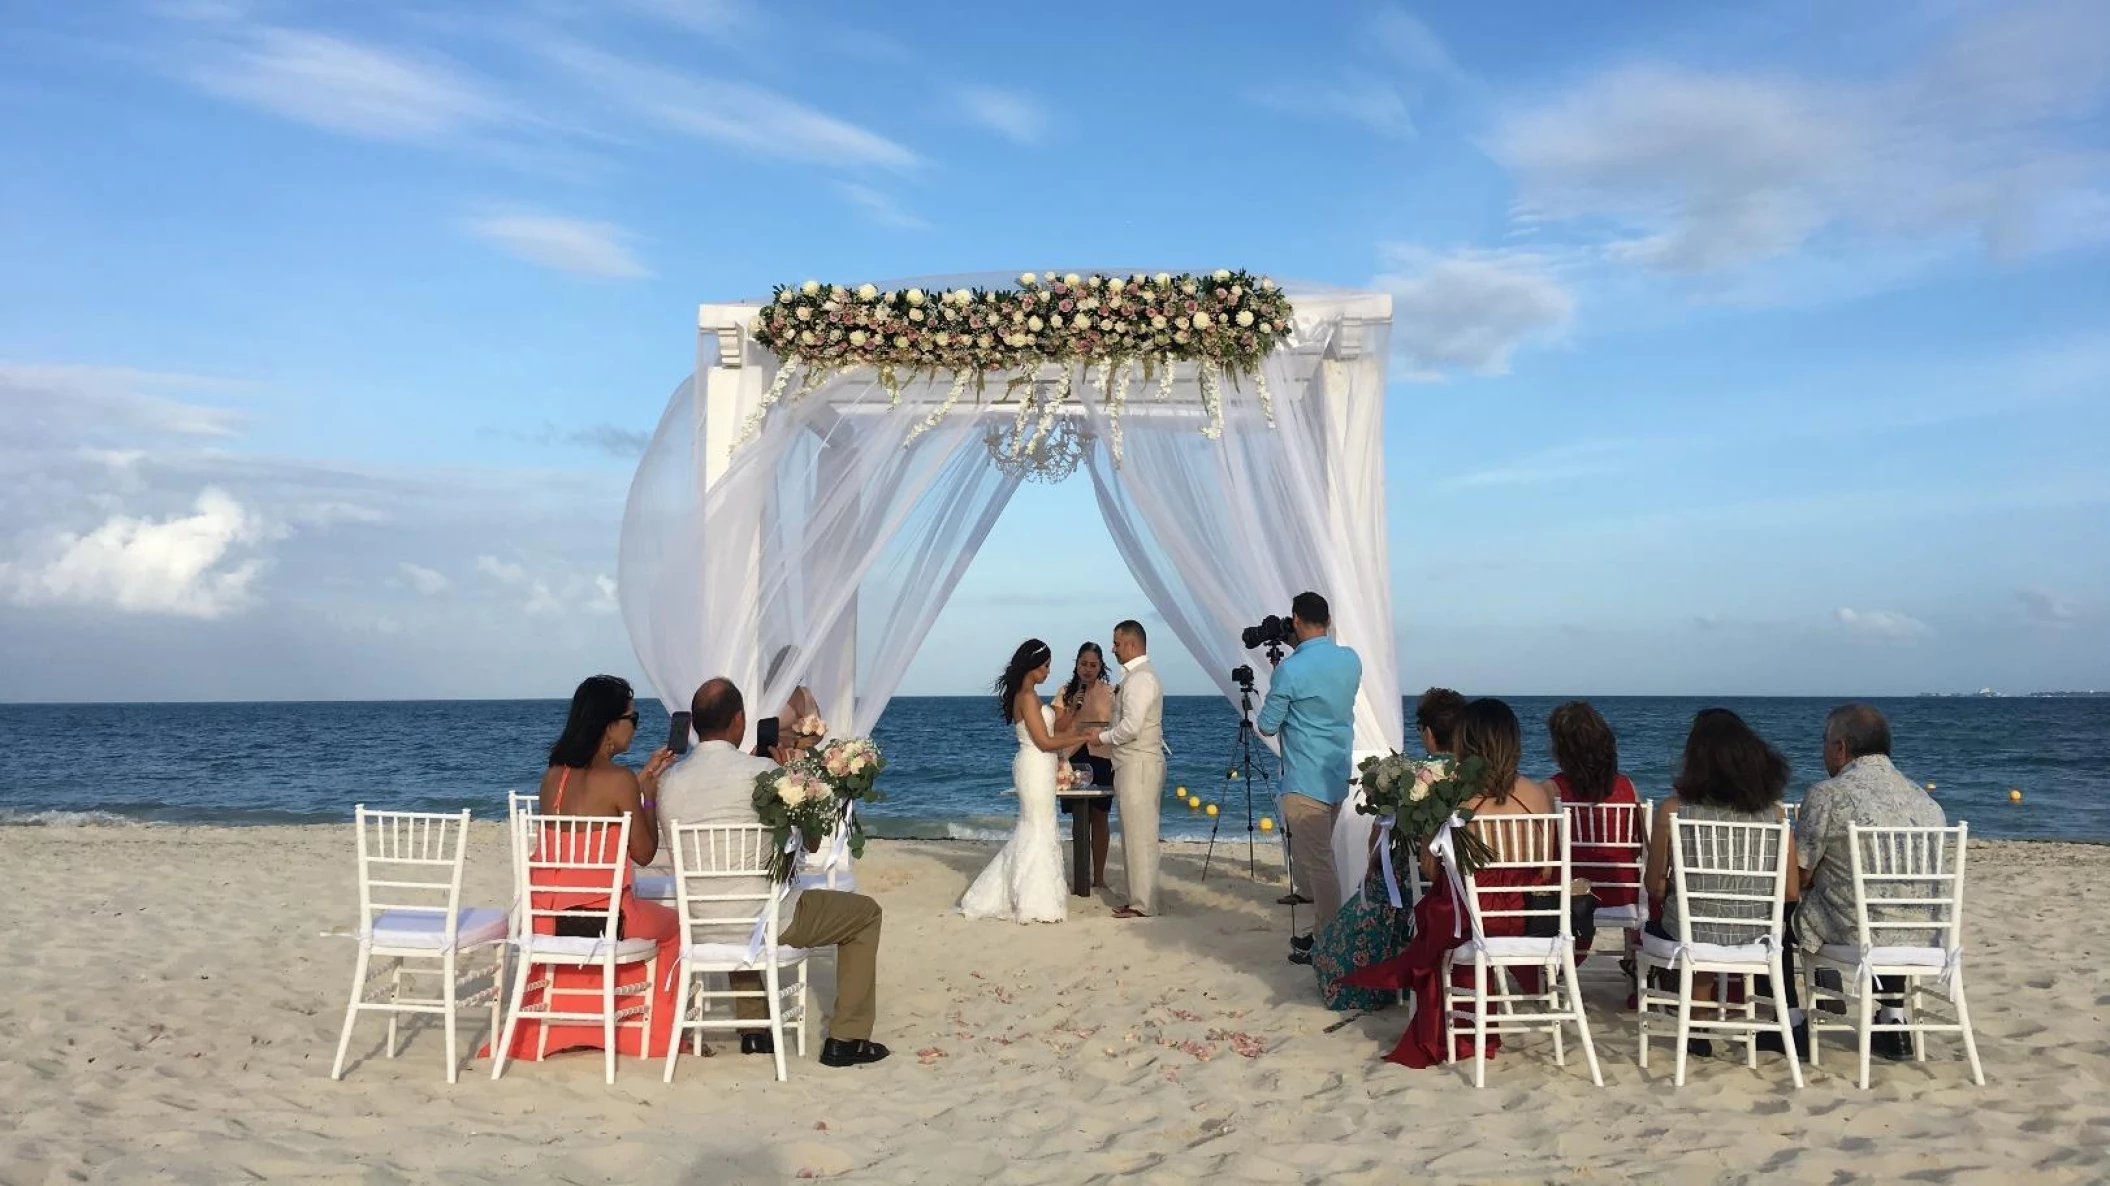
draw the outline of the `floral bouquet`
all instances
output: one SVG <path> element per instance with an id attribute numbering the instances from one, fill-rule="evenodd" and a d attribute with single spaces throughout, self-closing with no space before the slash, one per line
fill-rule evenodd
<path id="1" fill-rule="evenodd" d="M 885 796 L 875 785 L 886 764 L 882 750 L 869 738 L 844 738 L 831 741 L 808 756 L 803 765 L 817 774 L 830 786 L 837 801 L 838 823 L 844 813 L 850 816 L 849 848 L 853 857 L 861 858 L 864 845 L 863 821 L 853 813 L 848 813 L 849 804 L 856 801 L 875 803 L 884 801 Z"/>
<path id="2" fill-rule="evenodd" d="M 809 849 L 838 825 L 842 811 L 833 788 L 826 779 L 803 763 L 763 772 L 755 778 L 751 801 L 760 821 L 773 829 L 774 846 L 769 871 L 772 882 L 790 881 L 797 867 L 796 848 L 791 842 L 795 834 Z"/>
<path id="3" fill-rule="evenodd" d="M 1396 752 L 1388 756 L 1366 758 L 1358 767 L 1365 800 L 1357 811 L 1393 821 L 1394 863 L 1414 859 L 1413 847 L 1435 835 L 1454 814 L 1470 820 L 1471 812 L 1459 806 L 1479 793 L 1485 774 L 1485 762 L 1475 756 L 1455 765 L 1445 759 L 1416 759 Z M 1493 856 L 1483 840 L 1468 830 L 1455 830 L 1454 851 L 1460 873 L 1476 871 Z"/>
<path id="4" fill-rule="evenodd" d="M 1088 770 L 1065 763 L 1058 766 L 1056 777 L 1056 788 L 1059 793 L 1073 791 L 1087 785 L 1089 778 Z"/>
<path id="5" fill-rule="evenodd" d="M 816 714 L 808 714 L 794 721 L 791 730 L 794 737 L 817 740 L 825 736 L 828 728 L 827 723 Z"/>

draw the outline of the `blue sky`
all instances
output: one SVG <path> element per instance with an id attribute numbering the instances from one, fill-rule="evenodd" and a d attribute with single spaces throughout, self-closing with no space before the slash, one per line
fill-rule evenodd
<path id="1" fill-rule="evenodd" d="M 693 357 L 694 307 L 813 275 L 839 280 L 1053 266 L 1241 267 L 1395 294 L 1388 493 L 1404 684 L 1525 693 L 1886 693 L 1933 689 L 2110 687 L 2110 11 L 2091 3 L 1701 6 L 1076 4 L 1005 11 L 672 0 L 420 4 L 178 0 L 18 7 L 0 47 L 0 699 L 551 696 L 594 669 L 635 669 L 612 599 L 617 526 L 635 452 Z M 974 690 L 1024 631 L 1067 646 L 1142 608 L 1081 483 L 1022 492 L 940 621 L 903 690 Z M 1165 655 L 1175 690 L 1201 689 L 1191 662 Z"/>

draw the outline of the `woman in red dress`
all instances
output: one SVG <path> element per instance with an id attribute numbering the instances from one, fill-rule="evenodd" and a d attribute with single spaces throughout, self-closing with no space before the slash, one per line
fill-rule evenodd
<path id="1" fill-rule="evenodd" d="M 1565 805 L 1625 804 L 1639 806 L 1638 794 L 1628 777 L 1619 771 L 1617 740 L 1610 726 L 1589 702 L 1577 700 L 1560 705 L 1547 718 L 1551 747 L 1559 772 L 1543 784 L 1556 802 Z M 1636 817 L 1632 833 L 1609 833 L 1603 836 L 1575 832 L 1572 845 L 1572 875 L 1591 883 L 1598 908 L 1632 906 L 1640 897 L 1639 876 L 1632 863 L 1646 850 L 1645 822 Z M 1590 939 L 1578 939 L 1577 963 L 1588 957 Z M 1629 949 L 1636 943 L 1637 931 L 1624 930 Z M 1623 955 L 1622 966 L 1631 975 L 1631 960 Z M 1632 844 L 1612 842 L 1625 839 L 1631 834 Z"/>
<path id="2" fill-rule="evenodd" d="M 1353 987 L 1406 989 L 1414 996 L 1414 1012 L 1406 1031 L 1386 1060 L 1416 1069 L 1440 1065 L 1445 1061 L 1442 974 L 1444 955 L 1470 937 L 1471 929 L 1435 857 L 1424 848 L 1421 864 L 1433 889 L 1416 903 L 1414 937 L 1402 955 L 1345 976 L 1340 983 Z M 1555 806 L 1544 786 L 1520 775 L 1521 730 L 1514 712 L 1502 701 L 1486 697 L 1466 705 L 1455 737 L 1455 755 L 1460 764 L 1477 756 L 1486 766 L 1480 793 L 1460 805 L 1474 816 L 1550 814 Z M 1515 894 L 1483 895 L 1484 910 L 1522 910 L 1524 891 L 1544 886 L 1543 871 L 1523 869 L 1484 870 L 1477 879 L 1481 887 L 1515 887 Z M 1524 919 L 1512 915 L 1485 918 L 1488 936 L 1522 934 Z M 1460 1059 L 1472 1058 L 1472 1037 L 1459 1036 L 1455 1054 Z M 1512 970 L 1526 991 L 1536 990 L 1536 981 L 1527 970 Z M 1470 986 L 1470 970 L 1454 968 L 1453 984 Z M 1488 1037 L 1488 1056 L 1499 1050 L 1499 1037 Z"/>
<path id="3" fill-rule="evenodd" d="M 541 784 L 540 810 L 544 816 L 630 817 L 629 856 L 632 866 L 651 862 L 661 840 L 656 811 L 658 779 L 674 758 L 664 747 L 653 754 L 641 772 L 634 773 L 614 760 L 633 743 L 639 718 L 630 684 L 616 676 L 589 677 L 576 690 L 564 731 L 550 751 L 549 765 Z M 619 909 L 619 939 L 651 939 L 657 943 L 658 975 L 650 989 L 650 1030 L 617 1028 L 618 1055 L 653 1058 L 664 1056 L 676 1009 L 673 969 L 682 946 L 678 913 L 666 906 L 634 896 L 630 868 L 626 867 Z M 603 1028 L 597 1024 L 552 1023 L 545 1043 L 542 1022 L 521 1020 L 508 1058 L 536 1059 L 539 1054 L 603 1046 Z M 600 893 L 583 892 L 582 879 L 559 869 L 536 869 L 530 890 L 537 909 L 606 909 L 606 873 L 586 870 Z M 603 976 L 598 968 L 563 965 L 552 968 L 559 1008 L 585 1009 L 602 992 Z M 646 966 L 642 961 L 618 967 L 618 984 L 636 984 L 644 978 Z M 592 920 L 537 918 L 538 933 L 553 933 L 556 923 Z M 618 1011 L 638 1004 L 639 996 L 617 997 Z M 525 1003 L 540 1005 L 543 992 L 531 990 Z M 589 859 L 611 861 L 615 853 L 600 853 Z"/>

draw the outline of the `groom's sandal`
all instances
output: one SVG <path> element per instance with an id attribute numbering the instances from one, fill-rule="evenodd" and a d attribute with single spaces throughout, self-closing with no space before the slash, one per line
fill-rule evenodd
<path id="1" fill-rule="evenodd" d="M 1149 915 L 1125 905 L 1112 911 L 1113 917 L 1126 919 L 1145 918 Z"/>
<path id="2" fill-rule="evenodd" d="M 877 1062 L 889 1056 L 890 1052 L 886 1046 L 867 1040 L 839 1040 L 831 1038 L 824 1042 L 819 1060 L 824 1065 L 832 1067 L 847 1067 Z"/>
<path id="3" fill-rule="evenodd" d="M 1313 905 L 1313 900 L 1299 893 L 1293 891 L 1276 899 L 1276 905 Z"/>
<path id="4" fill-rule="evenodd" d="M 769 1032 L 761 1033 L 742 1033 L 741 1038 L 741 1050 L 743 1055 L 773 1055 L 775 1051 L 773 1037 Z"/>

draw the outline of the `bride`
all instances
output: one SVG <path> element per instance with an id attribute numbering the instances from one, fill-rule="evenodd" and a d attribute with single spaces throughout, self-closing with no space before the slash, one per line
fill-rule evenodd
<path id="1" fill-rule="evenodd" d="M 1048 678 L 1051 654 L 1047 644 L 1031 638 L 1018 648 L 995 685 L 1001 715 L 1012 724 L 1019 744 L 1011 769 L 1018 800 L 1018 823 L 1003 849 L 973 882 L 958 906 L 969 918 L 1000 918 L 1017 922 L 1059 922 L 1066 918 L 1068 889 L 1056 819 L 1057 772 L 1061 754 L 1088 740 L 1085 734 L 1052 735 L 1054 711 L 1041 702 L 1036 688 Z"/>

